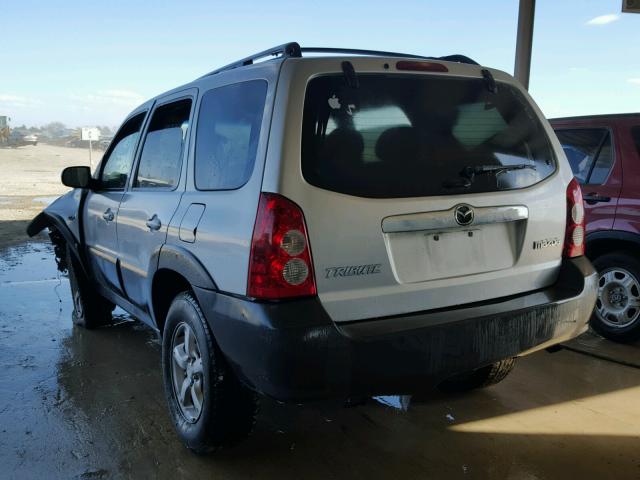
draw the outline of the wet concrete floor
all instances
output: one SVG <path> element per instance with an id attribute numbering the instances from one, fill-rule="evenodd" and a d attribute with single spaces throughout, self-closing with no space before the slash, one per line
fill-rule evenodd
<path id="1" fill-rule="evenodd" d="M 363 407 L 347 408 L 335 404 L 285 405 L 265 400 L 255 433 L 245 444 L 211 457 L 196 457 L 180 445 L 168 419 L 161 385 L 159 344 L 154 333 L 120 312 L 121 324 L 91 332 L 72 326 L 68 281 L 56 273 L 51 249 L 47 244 L 31 243 L 0 252 L 0 478 L 127 478 L 306 479 L 351 478 L 356 479 L 473 478 L 512 479 L 593 478 L 640 479 L 640 370 L 632 361 L 640 357 L 640 345 L 618 347 L 593 337 L 573 342 L 570 349 L 553 354 L 541 352 L 522 359 L 513 374 L 498 386 L 461 396 L 446 396 L 435 392 L 421 399 L 413 398 L 406 412 L 373 401 Z M 406 405 L 408 398 L 390 398 L 387 403 Z"/>

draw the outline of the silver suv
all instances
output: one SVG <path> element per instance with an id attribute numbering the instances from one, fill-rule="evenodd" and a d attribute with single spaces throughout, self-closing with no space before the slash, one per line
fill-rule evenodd
<path id="1" fill-rule="evenodd" d="M 254 424 L 259 394 L 294 402 L 331 397 L 354 399 L 376 394 L 413 393 L 437 384 L 444 390 L 466 390 L 500 382 L 513 367 L 515 358 L 575 337 L 585 330 L 596 298 L 596 275 L 583 253 L 584 215 L 580 189 L 551 127 L 521 85 L 508 74 L 483 67 L 464 56 L 433 58 L 386 52 L 309 48 L 290 43 L 241 60 L 146 102 L 130 114 L 111 143 L 93 177 L 87 167 L 68 167 L 61 176 L 64 184 L 76 188 L 53 203 L 34 219 L 27 230 L 31 236 L 48 226 L 61 270 L 68 271 L 74 303 L 73 322 L 91 329 L 109 322 L 115 304 L 158 331 L 163 340 L 162 366 L 170 415 L 184 443 L 196 452 L 207 452 L 245 438 Z"/>

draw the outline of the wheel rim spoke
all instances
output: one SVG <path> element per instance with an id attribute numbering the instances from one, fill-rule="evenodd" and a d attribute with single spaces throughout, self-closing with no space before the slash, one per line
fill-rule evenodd
<path id="1" fill-rule="evenodd" d="M 619 281 L 629 292 L 635 284 L 635 280 L 629 275 L 624 274 L 626 275 L 620 280 Z"/>
<path id="2" fill-rule="evenodd" d="M 186 405 L 186 400 L 187 392 L 188 392 L 191 385 L 191 382 L 189 378 L 185 378 L 182 383 L 182 384 L 179 395 L 179 400 L 182 406 L 185 407 Z"/>
<path id="3" fill-rule="evenodd" d="M 203 374 L 203 365 L 202 360 L 203 359 L 199 358 L 193 363 L 191 370 L 193 374 Z"/>
<path id="4" fill-rule="evenodd" d="M 640 307 L 640 297 L 629 297 L 628 302 L 628 306 L 632 308 L 636 308 Z"/>
<path id="5" fill-rule="evenodd" d="M 605 272 L 602 276 L 605 280 L 605 285 L 608 284 L 613 283 L 611 282 L 615 281 L 615 275 L 614 271 L 607 271 L 609 272 Z"/>
<path id="6" fill-rule="evenodd" d="M 190 392 L 193 405 L 198 416 L 202 408 L 202 399 L 203 395 L 202 394 L 201 381 L 197 380 L 191 385 Z"/>
<path id="7" fill-rule="evenodd" d="M 181 344 L 174 347 L 173 352 L 173 358 L 175 362 L 182 370 L 186 370 L 188 357 L 186 353 L 184 348 L 184 344 Z"/>
<path id="8" fill-rule="evenodd" d="M 607 310 L 603 302 L 601 302 L 599 307 L 597 307 L 597 309 L 598 313 L 604 318 L 605 316 L 606 318 Z"/>
<path id="9" fill-rule="evenodd" d="M 192 350 L 192 346 L 191 344 L 192 340 L 191 329 L 187 326 L 185 324 L 184 331 L 184 349 L 188 357 L 191 357 Z"/>
<path id="10" fill-rule="evenodd" d="M 204 402 L 204 367 L 198 344 L 197 338 L 189 325 L 181 322 L 176 328 L 172 340 L 172 352 L 173 366 L 171 370 L 174 394 L 183 417 L 190 423 L 196 422 L 200 416 Z"/>

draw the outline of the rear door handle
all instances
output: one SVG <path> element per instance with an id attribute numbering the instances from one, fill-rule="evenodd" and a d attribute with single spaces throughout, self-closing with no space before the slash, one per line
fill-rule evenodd
<path id="1" fill-rule="evenodd" d="M 114 220 L 115 216 L 111 209 L 109 208 L 108 207 L 102 215 L 102 217 L 106 222 L 110 222 Z"/>
<path id="2" fill-rule="evenodd" d="M 600 202 L 609 202 L 612 198 L 607 196 L 602 196 L 595 193 L 591 193 L 584 195 L 584 199 L 588 204 L 593 205 Z"/>
<path id="3" fill-rule="evenodd" d="M 146 223 L 147 227 L 151 230 L 158 230 L 160 229 L 162 225 L 160 220 L 157 215 L 158 214 L 154 214 L 151 218 L 146 221 Z"/>

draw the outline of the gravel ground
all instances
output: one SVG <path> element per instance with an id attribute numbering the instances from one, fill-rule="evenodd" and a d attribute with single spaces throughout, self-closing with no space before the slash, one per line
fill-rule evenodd
<path id="1" fill-rule="evenodd" d="M 0 249 L 23 242 L 27 239 L 25 229 L 31 219 L 36 215 L 51 201 L 69 189 L 60 183 L 60 173 L 65 167 L 75 165 L 89 165 L 89 151 L 86 149 L 61 147 L 39 143 L 37 146 L 27 146 L 16 148 L 0 148 L 0 165 L 3 169 L 3 177 L 0 183 Z M 94 166 L 101 159 L 102 151 L 93 151 L 93 162 Z"/>

